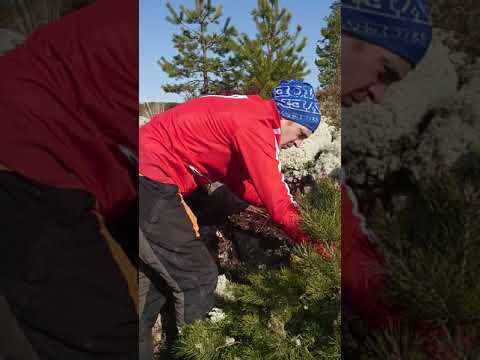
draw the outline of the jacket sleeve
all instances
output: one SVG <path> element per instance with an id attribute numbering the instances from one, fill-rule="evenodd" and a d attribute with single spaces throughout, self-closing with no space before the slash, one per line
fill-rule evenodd
<path id="1" fill-rule="evenodd" d="M 386 284 L 381 270 L 385 265 L 382 254 L 372 241 L 374 235 L 367 229 L 364 217 L 359 213 L 357 202 L 352 190 L 347 185 L 342 185 L 342 242 L 341 246 L 342 252 L 341 270 L 342 274 L 342 296 L 349 305 L 366 320 L 373 325 L 382 326 L 393 320 L 398 320 L 399 316 L 398 310 L 388 303 L 382 295 L 385 291 Z"/>
<path id="2" fill-rule="evenodd" d="M 278 158 L 279 148 L 272 128 L 268 126 L 260 126 L 255 128 L 249 127 L 243 127 L 238 129 L 235 134 L 235 146 L 247 171 L 251 183 L 249 186 L 249 181 L 243 182 L 243 188 L 238 195 L 242 196 L 246 201 L 253 200 L 257 197 L 258 205 L 263 205 L 276 223 L 280 226 L 293 241 L 298 243 L 311 240 L 300 228 L 300 215 L 296 205 L 291 195 L 280 169 L 280 163 Z"/>

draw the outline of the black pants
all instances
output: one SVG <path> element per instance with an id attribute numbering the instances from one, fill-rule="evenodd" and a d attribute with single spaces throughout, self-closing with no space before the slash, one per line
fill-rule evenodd
<path id="1" fill-rule="evenodd" d="M 19 328 L 39 358 L 53 360 L 138 359 L 138 316 L 135 308 L 136 294 L 136 272 L 119 245 L 110 235 L 103 223 L 102 218 L 93 211 L 95 200 L 90 194 L 77 190 L 61 190 L 38 184 L 12 172 L 0 171 L 0 295 L 6 303 L 3 314 L 9 314 L 13 329 Z M 0 358 L 5 354 L 15 353 L 15 348 L 0 349 Z M 2 328 L 0 335 L 7 338 L 16 334 L 2 333 Z M 11 341 L 11 347 L 20 342 Z M 0 341 L 5 347 L 6 341 Z"/>
<path id="2" fill-rule="evenodd" d="M 179 329 L 184 325 L 205 317 L 214 304 L 214 294 L 218 273 L 216 263 L 205 245 L 199 238 L 195 217 L 180 195 L 176 186 L 158 183 L 141 176 L 139 187 L 140 206 L 139 241 L 140 266 L 139 303 L 140 327 L 140 360 L 152 359 L 152 348 L 151 331 L 157 317 L 163 309 L 167 319 L 167 346 L 171 346 Z"/>

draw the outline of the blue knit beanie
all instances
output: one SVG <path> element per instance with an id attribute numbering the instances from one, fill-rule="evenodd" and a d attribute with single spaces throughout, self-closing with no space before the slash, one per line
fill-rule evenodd
<path id="1" fill-rule="evenodd" d="M 308 83 L 298 80 L 282 80 L 278 86 L 272 90 L 272 97 L 276 104 L 280 114 L 284 118 L 300 124 L 306 127 L 313 132 L 314 132 L 320 123 L 321 118 L 318 104 L 313 87 Z"/>
<path id="2" fill-rule="evenodd" d="M 418 64 L 428 50 L 432 37 L 432 27 L 425 0 L 341 0 L 341 15 L 342 31 L 349 33 L 353 36 L 384 48 L 400 56 L 408 61 L 414 66 Z"/>

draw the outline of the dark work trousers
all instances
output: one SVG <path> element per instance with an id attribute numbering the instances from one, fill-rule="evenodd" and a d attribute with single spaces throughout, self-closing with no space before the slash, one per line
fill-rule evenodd
<path id="1" fill-rule="evenodd" d="M 214 303 L 214 291 L 216 286 L 218 271 L 215 261 L 205 245 L 199 238 L 196 218 L 185 203 L 176 186 L 157 182 L 141 176 L 139 184 L 140 209 L 139 232 L 139 244 L 140 266 L 139 284 L 140 346 L 140 360 L 149 360 L 153 359 L 152 336 L 152 329 L 160 312 L 162 312 L 162 327 L 166 328 L 166 347 L 170 350 L 177 335 L 183 325 L 191 323 L 195 320 L 205 318 Z"/>
<path id="2" fill-rule="evenodd" d="M 12 171 L 0 170 L 0 320 L 0 359 L 97 360 L 138 359 L 138 315 L 136 309 L 138 298 L 137 272 L 120 246 L 109 233 L 102 218 L 95 210 L 95 200 L 92 195 L 80 190 L 57 189 L 34 182 Z"/>
<path id="3" fill-rule="evenodd" d="M 0 345 L 0 360 L 8 359 L 25 360 L 37 360 L 39 359 L 35 351 L 22 330 L 6 299 L 0 295 L 0 322 L 1 326 Z"/>

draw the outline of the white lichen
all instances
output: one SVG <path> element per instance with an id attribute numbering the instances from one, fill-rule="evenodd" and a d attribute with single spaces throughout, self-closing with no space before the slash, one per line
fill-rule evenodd
<path id="1" fill-rule="evenodd" d="M 150 119 L 144 116 L 141 116 L 140 114 L 139 119 L 139 127 L 140 127 L 148 123 Z"/>
<path id="2" fill-rule="evenodd" d="M 316 131 L 298 148 L 293 147 L 288 149 L 282 150 L 280 154 L 280 161 L 282 166 L 282 170 L 285 175 L 286 181 L 290 183 L 302 183 L 306 177 L 311 177 L 316 178 L 334 175 L 336 171 L 340 166 L 341 143 L 339 130 L 328 125 L 326 119 L 323 119 Z"/>
<path id="3" fill-rule="evenodd" d="M 235 297 L 232 292 L 229 288 L 230 282 L 226 277 L 226 276 L 222 274 L 222 275 L 218 276 L 216 289 L 215 290 L 215 294 L 221 298 L 228 301 L 236 301 Z"/>
<path id="4" fill-rule="evenodd" d="M 234 338 L 232 337 L 226 337 L 225 341 L 225 345 L 227 346 L 231 346 L 232 345 L 236 342 Z"/>
<path id="5" fill-rule="evenodd" d="M 209 319 L 212 323 L 216 323 L 225 319 L 225 314 L 223 310 L 215 307 L 208 313 Z"/>

